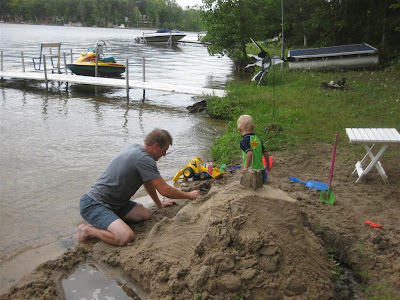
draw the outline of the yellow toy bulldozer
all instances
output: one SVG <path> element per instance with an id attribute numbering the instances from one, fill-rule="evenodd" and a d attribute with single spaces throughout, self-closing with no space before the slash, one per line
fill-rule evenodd
<path id="1" fill-rule="evenodd" d="M 223 168 L 219 169 L 210 165 L 206 166 L 201 158 L 198 157 L 191 159 L 191 160 L 184 168 L 177 172 L 173 178 L 176 183 L 179 179 L 186 180 L 192 177 L 194 181 L 199 179 L 202 180 L 212 178 L 217 178 L 225 174 L 225 172 L 223 172 Z"/>

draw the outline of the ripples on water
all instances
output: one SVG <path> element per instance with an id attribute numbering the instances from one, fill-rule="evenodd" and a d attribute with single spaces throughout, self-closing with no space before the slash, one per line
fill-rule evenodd
<path id="1" fill-rule="evenodd" d="M 0 255 L 3 259 L 17 249 L 36 246 L 75 233 L 76 226 L 81 220 L 78 210 L 79 198 L 95 181 L 115 154 L 130 143 L 142 143 L 146 134 L 156 127 L 161 127 L 171 132 L 175 142 L 166 157 L 161 159 L 159 166 L 162 175 L 168 180 L 195 155 L 209 160 L 209 149 L 215 136 L 224 129 L 225 123 L 197 115 L 189 115 L 185 107 L 196 102 L 191 96 L 157 91 L 147 91 L 144 102 L 142 90 L 131 90 L 128 103 L 125 90 L 76 85 L 65 86 L 52 83 L 47 93 L 44 83 L 15 80 L 0 83 L 0 136 L 1 140 L 0 181 L 1 194 L 0 223 Z M 130 79 L 142 79 L 142 58 L 146 57 L 146 80 L 159 82 L 185 84 L 197 87 L 222 88 L 232 73 L 232 62 L 227 58 L 210 57 L 204 46 L 185 44 L 173 48 L 135 44 L 134 37 L 142 35 L 142 30 L 90 28 L 0 24 L 0 45 L 5 57 L 5 68 L 19 68 L 20 51 L 24 51 L 27 69 L 32 68 L 31 58 L 38 55 L 41 42 L 62 42 L 62 52 L 68 53 L 72 48 L 75 60 L 79 53 L 94 45 L 101 38 L 108 44 L 108 55 L 112 55 L 123 64 L 129 58 Z M 189 33 L 185 39 L 197 40 L 197 34 Z"/>

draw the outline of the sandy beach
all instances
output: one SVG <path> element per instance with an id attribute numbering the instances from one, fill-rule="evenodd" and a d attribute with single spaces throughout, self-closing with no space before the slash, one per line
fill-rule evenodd
<path id="1" fill-rule="evenodd" d="M 61 282 L 79 266 L 89 260 L 118 272 L 128 282 L 132 282 L 141 287 L 141 299 L 238 299 L 335 299 L 335 274 L 338 270 L 338 265 L 330 256 L 351 268 L 358 282 L 357 293 L 359 298 L 378 297 L 389 299 L 400 299 L 400 211 L 399 200 L 400 172 L 397 147 L 392 147 L 382 161 L 391 184 L 385 184 L 376 170 L 372 170 L 359 184 L 355 184 L 356 177 L 351 175 L 357 158 L 348 151 L 348 144 L 338 148 L 331 191 L 335 194 L 334 206 L 320 201 L 320 192 L 307 188 L 304 184 L 291 182 L 288 178 L 293 176 L 303 180 L 316 180 L 328 183 L 332 145 L 315 144 L 310 147 L 294 151 L 270 153 L 274 156 L 274 164 L 266 185 L 255 191 L 240 186 L 240 171 L 229 172 L 223 179 L 194 182 L 181 187 L 187 189 L 200 188 L 207 193 L 194 201 L 182 200 L 177 205 L 163 209 L 154 209 L 152 220 L 131 226 L 137 235 L 136 240 L 125 247 L 115 247 L 93 239 L 68 250 L 59 258 L 45 262 L 15 285 L 2 299 L 61 299 L 65 297 Z M 365 221 L 381 224 L 381 228 L 370 227 Z"/>

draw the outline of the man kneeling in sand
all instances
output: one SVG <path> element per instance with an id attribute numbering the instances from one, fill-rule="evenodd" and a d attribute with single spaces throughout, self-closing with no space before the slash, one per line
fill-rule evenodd
<path id="1" fill-rule="evenodd" d="M 189 192 L 180 191 L 167 184 L 160 175 L 156 163 L 166 152 L 172 143 L 172 137 L 166 130 L 155 129 L 146 136 L 143 146 L 136 144 L 130 145 L 114 157 L 98 180 L 80 199 L 80 214 L 92 226 L 81 224 L 78 228 L 78 240 L 82 242 L 87 240 L 91 236 L 96 237 L 109 244 L 122 246 L 134 240 L 135 234 L 127 224 L 128 222 L 136 223 L 151 219 L 151 212 L 140 204 L 130 200 L 142 184 L 156 205 L 161 208 L 176 204 L 174 200 L 161 202 L 158 196 L 157 191 L 163 196 L 175 199 L 195 199 L 200 195 L 200 191 L 196 190 Z"/>

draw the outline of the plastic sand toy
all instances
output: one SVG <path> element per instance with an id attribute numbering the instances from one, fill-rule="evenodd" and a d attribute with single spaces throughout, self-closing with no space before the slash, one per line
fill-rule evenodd
<path id="1" fill-rule="evenodd" d="M 181 179 L 182 180 L 187 180 L 191 178 L 194 180 L 202 180 L 212 178 L 216 179 L 220 177 L 225 174 L 222 168 L 220 169 L 211 165 L 206 165 L 201 158 L 197 157 L 191 160 L 184 168 L 177 172 L 173 178 L 174 181 L 176 182 Z"/>

